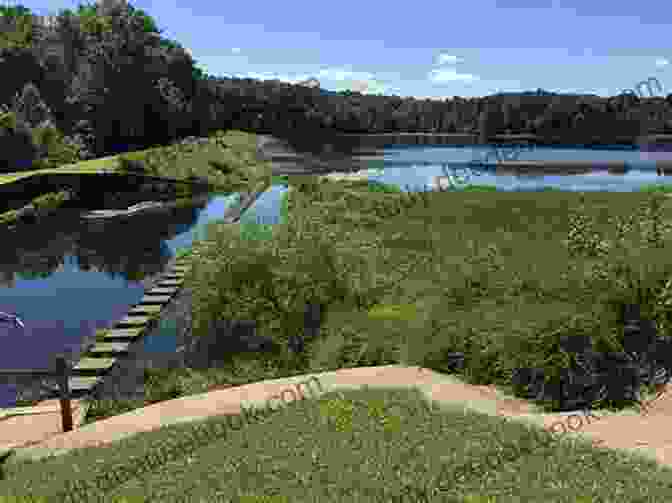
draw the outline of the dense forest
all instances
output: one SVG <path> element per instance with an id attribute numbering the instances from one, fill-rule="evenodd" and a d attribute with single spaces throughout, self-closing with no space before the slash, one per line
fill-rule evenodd
<path id="1" fill-rule="evenodd" d="M 0 172 L 32 169 L 159 145 L 166 145 L 188 136 L 206 136 L 215 130 L 239 129 L 286 138 L 308 137 L 317 142 L 339 133 L 420 132 L 479 133 L 482 142 L 497 134 L 534 134 L 546 141 L 561 143 L 627 143 L 642 135 L 672 133 L 672 93 L 666 97 L 643 97 L 629 91 L 608 99 L 592 95 L 572 95 L 543 92 L 509 93 L 466 99 L 455 97 L 444 101 L 364 94 L 350 91 L 335 93 L 316 87 L 272 81 L 213 77 L 199 70 L 193 57 L 176 41 L 164 38 L 151 16 L 123 1 L 78 6 L 77 11 L 63 10 L 48 24 L 24 6 L 0 7 Z"/>

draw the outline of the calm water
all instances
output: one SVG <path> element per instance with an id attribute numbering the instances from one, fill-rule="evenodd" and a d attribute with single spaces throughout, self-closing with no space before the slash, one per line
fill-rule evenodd
<path id="1" fill-rule="evenodd" d="M 433 186 L 437 177 L 454 176 L 456 180 L 474 184 L 494 186 L 502 190 L 533 190 L 546 186 L 572 191 L 606 191 L 627 192 L 638 190 L 641 186 L 658 183 L 672 183 L 672 175 L 657 176 L 655 166 L 655 159 L 672 159 L 672 152 L 650 152 L 628 149 L 591 149 L 538 147 L 530 151 L 522 151 L 516 158 L 522 160 L 581 160 L 596 161 L 619 160 L 626 161 L 630 169 L 624 174 L 611 174 L 605 170 L 573 175 L 499 174 L 487 171 L 469 168 L 468 162 L 475 159 L 485 159 L 488 150 L 481 147 L 414 147 L 383 148 L 381 158 L 368 162 L 366 173 L 369 179 L 397 185 L 404 189 L 408 186 L 412 190 L 425 190 Z M 489 162 L 495 162 L 494 155 L 489 158 Z M 510 148 L 503 152 L 511 152 Z"/>
<path id="2" fill-rule="evenodd" d="M 55 354 L 63 351 L 77 355 L 84 339 L 95 333 L 95 329 L 107 327 L 124 315 L 129 308 L 140 300 L 144 291 L 142 277 L 162 271 L 177 249 L 189 245 L 207 222 L 221 217 L 226 208 L 238 203 L 238 195 L 219 194 L 194 202 L 194 206 L 154 214 L 138 215 L 124 221 L 84 222 L 73 215 L 60 216 L 39 225 L 25 226 L 15 233 L 0 236 L 0 311 L 15 313 L 24 321 L 25 328 L 14 327 L 8 324 L 0 324 L 0 368 L 53 368 Z M 16 390 L 8 384 L 0 384 L 0 406 L 11 406 L 15 401 Z"/>
<path id="3" fill-rule="evenodd" d="M 618 160 L 628 162 L 629 170 L 624 174 L 612 174 L 605 170 L 597 170 L 583 174 L 568 175 L 530 174 L 496 174 L 488 170 L 471 169 L 468 163 L 473 160 L 483 159 L 490 150 L 482 147 L 418 146 L 398 146 L 380 150 L 380 158 L 369 161 L 365 164 L 367 168 L 359 172 L 366 175 L 368 179 L 396 185 L 405 190 L 427 190 L 436 185 L 438 176 L 445 180 L 448 174 L 457 183 L 468 183 L 493 186 L 503 190 L 536 190 L 543 187 L 553 187 L 569 191 L 601 191 L 628 192 L 639 190 L 643 185 L 658 184 L 672 184 L 672 175 L 658 176 L 653 162 L 658 159 L 672 159 L 672 152 L 648 152 L 625 147 L 593 149 L 577 148 L 537 147 L 530 151 L 521 151 L 516 158 L 522 160 L 592 160 L 599 161 Z M 258 216 L 249 211 L 243 220 L 272 224 L 277 223 L 281 198 L 285 190 L 276 186 L 264 196 L 263 204 L 258 205 Z M 512 149 L 502 149 L 502 157 Z M 494 155 L 489 159 L 494 162 Z"/>

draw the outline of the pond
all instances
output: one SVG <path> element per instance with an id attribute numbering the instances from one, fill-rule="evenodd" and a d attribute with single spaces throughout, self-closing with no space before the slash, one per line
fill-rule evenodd
<path id="1" fill-rule="evenodd" d="M 67 211 L 39 224 L 20 226 L 14 232 L 4 231 L 0 238 L 0 311 L 17 314 L 24 324 L 23 328 L 4 323 L 0 324 L 0 369 L 54 368 L 54 355 L 61 352 L 77 356 L 83 341 L 93 336 L 97 328 L 106 328 L 125 315 L 128 309 L 142 298 L 144 291 L 143 278 L 161 272 L 179 248 L 189 246 L 207 222 L 221 217 L 226 209 L 239 202 L 238 194 L 211 194 L 194 200 L 187 206 L 116 220 L 87 222 Z M 16 398 L 16 387 L 10 384 L 12 379 L 0 376 L 0 407 L 12 406 Z"/>

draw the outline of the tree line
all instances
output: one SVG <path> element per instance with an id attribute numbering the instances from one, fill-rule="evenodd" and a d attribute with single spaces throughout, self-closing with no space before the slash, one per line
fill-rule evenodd
<path id="1" fill-rule="evenodd" d="M 309 138 L 314 144 L 340 133 L 359 134 L 403 132 L 480 133 L 482 142 L 501 134 L 535 134 L 543 141 L 559 143 L 628 143 L 640 135 L 672 134 L 672 93 L 665 97 L 643 96 L 628 91 L 613 97 L 548 93 L 541 90 L 522 93 L 503 93 L 484 97 L 435 100 L 345 92 L 329 92 L 320 88 L 274 81 L 209 76 L 199 68 L 190 54 L 176 41 L 164 38 L 151 16 L 127 3 L 103 10 L 96 2 L 58 13 L 52 26 L 43 26 L 26 6 L 0 7 L 0 172 L 58 165 L 67 162 L 171 143 L 188 136 L 206 136 L 217 130 L 237 129 L 276 136 L 287 139 Z"/>

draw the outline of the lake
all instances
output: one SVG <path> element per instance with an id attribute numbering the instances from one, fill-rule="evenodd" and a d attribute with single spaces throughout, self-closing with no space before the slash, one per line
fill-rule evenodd
<path id="1" fill-rule="evenodd" d="M 602 191 L 625 192 L 638 191 L 643 186 L 654 184 L 672 184 L 672 175 L 657 175 L 654 160 L 672 159 L 672 148 L 646 151 L 630 147 L 597 148 L 593 149 L 570 147 L 565 148 L 551 147 L 535 147 L 531 150 L 521 151 L 512 158 L 522 160 L 558 160 L 625 161 L 628 167 L 627 173 L 614 174 L 604 170 L 595 170 L 582 174 L 496 174 L 490 170 L 469 167 L 472 160 L 484 160 L 492 149 L 481 146 L 466 146 L 462 147 L 448 146 L 396 146 L 377 150 L 374 159 L 356 164 L 365 168 L 357 172 L 370 180 L 396 185 L 405 191 L 429 190 L 437 185 L 439 177 L 445 180 L 447 175 L 452 176 L 454 182 L 493 186 L 505 191 L 533 191 L 545 187 L 552 187 L 569 191 Z M 264 203 L 258 207 L 262 209 L 256 217 L 256 222 L 270 224 L 277 223 L 283 189 L 275 187 L 264 196 Z M 505 159 L 512 148 L 502 148 L 499 157 Z M 250 211 L 244 220 L 255 220 Z M 489 161 L 494 162 L 496 157 L 491 155 Z"/>
<path id="2" fill-rule="evenodd" d="M 645 185 L 660 183 L 672 183 L 672 175 L 656 175 L 655 159 L 672 159 L 671 151 L 645 151 L 630 148 L 590 149 L 545 147 L 536 147 L 529 151 L 522 151 L 513 159 L 526 160 L 556 160 L 625 161 L 629 168 L 625 174 L 612 174 L 605 170 L 597 170 L 582 174 L 565 175 L 559 174 L 500 174 L 480 169 L 470 169 L 469 162 L 477 159 L 484 160 L 491 149 L 484 147 L 450 147 L 446 146 L 432 147 L 413 146 L 388 148 L 380 150 L 380 158 L 366 163 L 367 169 L 362 171 L 369 179 L 396 185 L 405 190 L 427 190 L 435 184 L 436 177 L 453 176 L 467 183 L 494 186 L 502 190 L 536 190 L 542 187 L 552 187 L 572 191 L 606 191 L 627 192 L 634 191 Z M 504 148 L 499 158 L 504 159 L 512 149 Z M 488 161 L 494 163 L 497 156 L 491 155 Z"/>

